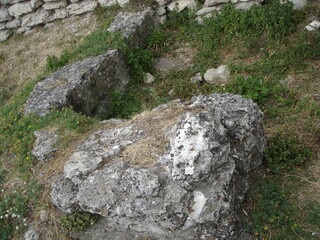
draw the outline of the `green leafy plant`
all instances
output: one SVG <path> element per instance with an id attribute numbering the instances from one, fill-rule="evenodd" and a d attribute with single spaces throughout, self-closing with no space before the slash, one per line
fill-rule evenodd
<path id="1" fill-rule="evenodd" d="M 238 94 L 251 99 L 259 105 L 263 105 L 269 101 L 273 101 L 277 99 L 281 96 L 288 94 L 289 90 L 280 85 L 280 84 L 273 81 L 268 81 L 261 78 L 253 77 L 245 78 L 242 76 L 238 76 L 232 81 L 226 85 L 226 91 L 231 93 Z"/>
<path id="2" fill-rule="evenodd" d="M 98 219 L 98 216 L 90 213 L 84 212 L 76 212 L 78 213 L 74 213 L 63 216 L 60 220 L 61 225 L 62 229 L 63 229 L 70 233 L 75 233 L 80 232 L 84 230 L 95 223 Z"/>
<path id="3" fill-rule="evenodd" d="M 276 174 L 294 171 L 296 168 L 304 166 L 311 158 L 312 154 L 310 150 L 306 148 L 294 137 L 288 137 L 277 135 L 267 140 L 267 147 L 265 153 L 265 163 L 267 167 L 271 174 Z"/>

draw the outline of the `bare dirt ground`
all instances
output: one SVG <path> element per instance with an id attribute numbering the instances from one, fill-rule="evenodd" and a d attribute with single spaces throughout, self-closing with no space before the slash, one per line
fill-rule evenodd
<path id="1" fill-rule="evenodd" d="M 18 91 L 25 81 L 34 77 L 41 72 L 46 63 L 46 59 L 48 55 L 53 55 L 58 56 L 65 50 L 80 43 L 83 38 L 91 33 L 98 26 L 96 18 L 91 12 L 85 15 L 72 17 L 59 21 L 53 23 L 44 27 L 38 27 L 23 35 L 17 35 L 12 37 L 7 41 L 3 43 L 0 43 L 0 87 L 9 87 Z"/>

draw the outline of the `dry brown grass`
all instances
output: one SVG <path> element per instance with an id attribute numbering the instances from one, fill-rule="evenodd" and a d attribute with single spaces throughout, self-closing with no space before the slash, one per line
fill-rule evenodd
<path id="1" fill-rule="evenodd" d="M 7 86 L 13 86 L 17 93 L 22 85 L 29 79 L 33 78 L 39 74 L 45 65 L 47 56 L 50 55 L 59 56 L 62 52 L 62 51 L 70 48 L 80 43 L 82 39 L 93 31 L 97 26 L 96 18 L 91 13 L 84 16 L 73 17 L 62 21 L 55 22 L 48 28 L 39 27 L 34 29 L 31 34 L 20 36 L 14 36 L 6 42 L 0 44 L 0 54 L 1 58 L 0 65 L 0 87 Z"/>

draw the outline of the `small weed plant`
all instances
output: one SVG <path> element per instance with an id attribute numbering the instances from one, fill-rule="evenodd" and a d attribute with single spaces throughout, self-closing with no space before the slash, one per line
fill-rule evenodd
<path id="1" fill-rule="evenodd" d="M 63 216 L 60 220 L 61 225 L 62 229 L 63 229 L 69 233 L 75 233 L 80 232 L 84 230 L 95 223 L 98 219 L 98 216 L 90 213 L 84 212 L 76 212 L 78 213 L 74 213 Z"/>

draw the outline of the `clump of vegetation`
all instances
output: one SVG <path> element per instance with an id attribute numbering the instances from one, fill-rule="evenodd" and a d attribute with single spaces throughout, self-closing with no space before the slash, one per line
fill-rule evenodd
<path id="1" fill-rule="evenodd" d="M 69 233 L 75 233 L 80 232 L 84 230 L 95 223 L 98 219 L 98 216 L 90 213 L 84 212 L 76 212 L 78 213 L 74 213 L 63 216 L 60 220 L 61 225 L 62 229 L 63 229 Z"/>
<path id="2" fill-rule="evenodd" d="M 0 240 L 4 240 L 11 239 L 16 236 L 18 236 L 22 233 L 26 231 L 28 224 L 27 218 L 30 211 L 36 207 L 41 191 L 41 185 L 37 184 L 38 183 L 32 181 L 30 183 L 18 188 L 13 191 L 8 192 L 3 186 L 1 182 L 0 187 Z"/>
<path id="3" fill-rule="evenodd" d="M 294 171 L 294 170 L 303 166 L 310 161 L 312 155 L 311 151 L 304 146 L 294 137 L 284 137 L 278 134 L 279 135 L 274 136 L 267 141 L 267 147 L 265 153 L 265 164 L 268 170 L 272 174 L 276 174 Z"/>

